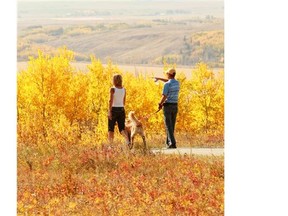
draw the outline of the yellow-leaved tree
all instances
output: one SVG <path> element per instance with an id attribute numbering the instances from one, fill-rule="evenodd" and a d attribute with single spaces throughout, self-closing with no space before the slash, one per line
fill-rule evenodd
<path id="1" fill-rule="evenodd" d="M 74 53 L 64 47 L 52 56 L 46 55 L 40 51 L 38 57 L 30 59 L 27 69 L 19 72 L 17 76 L 17 111 L 18 141 L 20 145 L 38 145 L 56 146 L 80 144 L 91 145 L 96 145 L 107 141 L 108 121 L 107 116 L 108 108 L 109 90 L 113 85 L 112 78 L 115 73 L 123 75 L 123 84 L 127 91 L 125 108 L 127 115 L 129 111 L 135 111 L 136 116 L 143 121 L 147 138 L 152 140 L 151 146 L 159 144 L 160 140 L 155 139 L 156 135 L 162 140 L 165 136 L 165 131 L 162 111 L 156 114 L 164 82 L 156 85 L 151 77 L 144 73 L 134 74 L 128 71 L 121 71 L 110 59 L 105 67 L 100 60 L 92 55 L 91 62 L 88 66 L 88 72 L 78 71 L 70 65 L 74 58 Z M 196 68 L 192 70 L 192 78 L 188 79 L 185 74 L 177 70 L 176 78 L 180 83 L 179 108 L 176 126 L 177 140 L 185 145 L 186 141 L 190 140 L 194 137 L 217 137 L 223 140 L 224 128 L 224 71 L 214 72 L 203 63 L 199 63 Z M 177 67 L 174 65 L 164 64 L 163 72 L 169 67 Z M 116 133 L 116 137 L 120 138 L 119 133 Z"/>
<path id="2" fill-rule="evenodd" d="M 209 69 L 207 65 L 203 63 L 199 63 L 196 68 L 192 72 L 192 78 L 190 84 L 191 88 L 192 106 L 191 114 L 194 118 L 194 121 L 192 123 L 192 127 L 200 134 L 204 132 L 205 134 L 216 135 L 223 134 L 224 128 L 224 76 L 223 78 L 224 72 L 222 71 L 216 73 Z"/>
<path id="3" fill-rule="evenodd" d="M 39 139 L 42 141 L 45 140 L 48 135 L 48 129 L 57 116 L 64 113 L 65 107 L 69 106 L 66 99 L 67 97 L 72 71 L 72 67 L 70 66 L 70 62 L 73 58 L 73 53 L 65 49 L 59 49 L 59 53 L 52 58 L 47 55 L 44 55 L 40 50 L 37 58 L 31 58 L 29 62 L 27 70 L 23 71 L 18 74 L 18 84 L 17 88 L 18 92 L 18 135 L 23 136 L 27 133 L 33 138 L 31 141 L 36 144 Z"/>

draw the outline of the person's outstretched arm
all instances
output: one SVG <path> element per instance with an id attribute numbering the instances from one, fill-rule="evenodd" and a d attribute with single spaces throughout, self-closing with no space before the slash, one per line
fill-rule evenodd
<path id="1" fill-rule="evenodd" d="M 169 81 L 168 80 L 168 79 L 158 77 L 154 77 L 156 83 L 158 80 L 165 82 Z"/>

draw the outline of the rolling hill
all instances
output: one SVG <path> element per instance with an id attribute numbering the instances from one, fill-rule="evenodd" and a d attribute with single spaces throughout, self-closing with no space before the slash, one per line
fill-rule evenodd
<path id="1" fill-rule="evenodd" d="M 223 67 L 224 61 L 224 21 L 220 13 L 223 9 L 223 2 L 219 1 L 203 2 L 195 1 L 189 5 L 182 5 L 176 2 L 169 3 L 154 1 L 150 4 L 125 2 L 125 9 L 120 10 L 118 6 L 124 3 L 116 2 L 112 4 L 87 2 L 81 3 L 77 2 L 69 3 L 65 2 L 54 4 L 50 2 L 35 3 L 20 2 L 18 17 L 18 48 L 17 52 L 18 61 L 27 61 L 30 56 L 36 56 L 38 48 L 48 53 L 53 53 L 57 48 L 65 46 L 75 52 L 77 61 L 89 61 L 91 54 L 105 62 L 109 58 L 119 64 L 146 64 L 150 65 L 163 64 L 164 60 L 170 63 L 176 63 L 180 65 L 192 65 L 200 61 L 204 61 L 214 67 Z"/>

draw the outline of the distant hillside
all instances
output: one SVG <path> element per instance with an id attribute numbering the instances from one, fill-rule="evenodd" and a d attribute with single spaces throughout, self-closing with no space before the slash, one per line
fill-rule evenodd
<path id="1" fill-rule="evenodd" d="M 153 1 L 153 9 L 143 3 L 133 4 L 127 3 L 126 9 L 119 10 L 118 3 L 111 5 L 85 2 L 81 3 L 56 2 L 34 3 L 20 2 L 18 17 L 18 44 L 17 53 L 18 61 L 27 61 L 30 56 L 36 56 L 39 48 L 48 53 L 53 53 L 60 47 L 65 46 L 76 53 L 76 61 L 90 61 L 90 55 L 94 55 L 105 63 L 109 57 L 117 64 L 161 64 L 165 61 L 182 65 L 189 65 L 204 61 L 214 67 L 223 67 L 224 59 L 224 18 L 213 16 L 223 10 L 222 3 L 212 1 L 211 5 L 196 1 L 186 6 L 175 2 L 168 4 Z"/>

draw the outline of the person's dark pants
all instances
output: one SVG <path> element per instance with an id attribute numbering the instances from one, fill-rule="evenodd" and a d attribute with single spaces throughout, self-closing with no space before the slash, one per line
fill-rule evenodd
<path id="1" fill-rule="evenodd" d="M 165 103 L 163 109 L 164 115 L 164 119 L 166 131 L 167 139 L 166 137 L 166 142 L 167 146 L 177 147 L 176 146 L 176 141 L 174 135 L 174 131 L 175 127 L 178 108 L 177 104 L 169 104 L 165 105 Z"/>
<path id="2" fill-rule="evenodd" d="M 114 132 L 114 128 L 117 121 L 119 132 L 121 133 L 122 130 L 125 130 L 125 111 L 124 107 L 112 107 L 112 120 L 108 119 L 108 131 L 113 132 Z"/>

